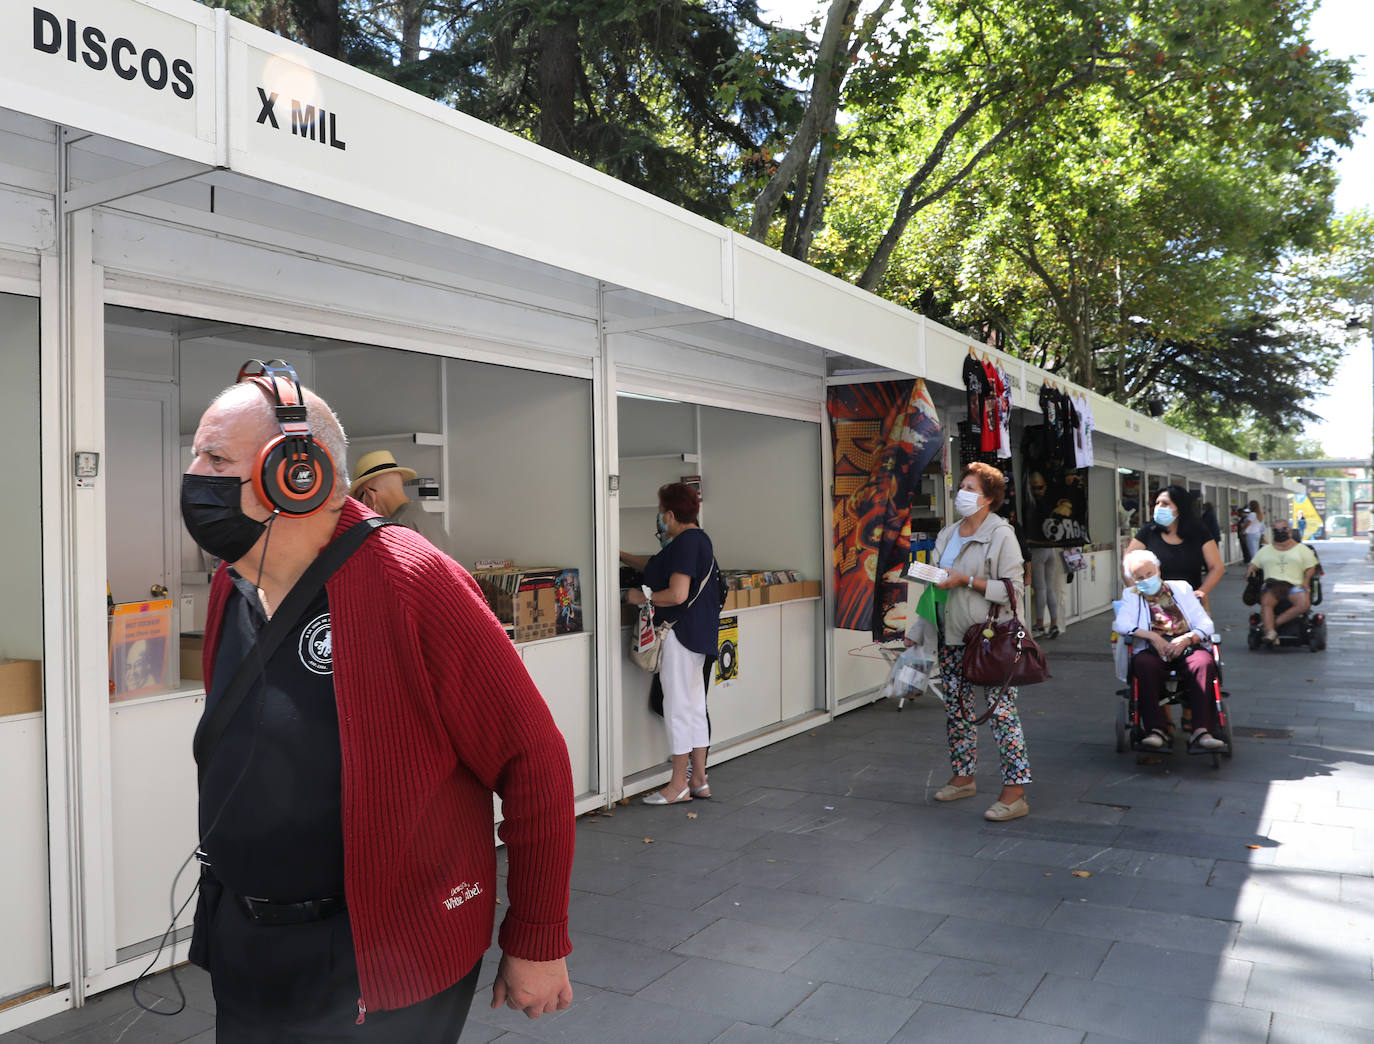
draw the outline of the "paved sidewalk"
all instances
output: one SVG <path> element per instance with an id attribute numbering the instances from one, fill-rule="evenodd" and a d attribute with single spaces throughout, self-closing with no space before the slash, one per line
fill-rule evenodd
<path id="1" fill-rule="evenodd" d="M 941 708 L 924 698 L 900 713 L 883 703 L 711 771 L 715 800 L 670 808 L 623 807 L 579 822 L 572 913 L 576 1002 L 568 1011 L 533 1022 L 509 1011 L 492 1013 L 480 992 L 462 1044 L 541 1042 L 774 1044 L 939 1042 L 1291 1044 L 1374 1041 L 1374 565 L 1365 564 L 1363 540 L 1317 544 L 1324 563 L 1331 647 L 1324 653 L 1247 651 L 1239 566 L 1230 571 L 1215 600 L 1237 738 L 1235 758 L 1220 765 L 1179 754 L 1153 765 L 1114 751 L 1112 677 L 1105 615 L 1047 644 L 1055 680 L 1027 691 L 1021 701 L 1034 774 L 1030 817 L 998 826 L 980 818 L 999 786 L 987 730 L 977 798 L 944 806 L 929 797 L 948 775 Z M 212 1003 L 205 975 L 184 971 L 191 1007 L 173 1019 L 134 1010 L 127 988 L 0 1039 L 0 1044 L 212 1041 Z M 165 974 L 151 988 L 170 997 Z"/>

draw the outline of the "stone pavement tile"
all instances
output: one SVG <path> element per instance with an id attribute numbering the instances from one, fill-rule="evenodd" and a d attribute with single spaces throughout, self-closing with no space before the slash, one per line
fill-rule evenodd
<path id="1" fill-rule="evenodd" d="M 1073 869 L 1086 869 L 1094 873 L 1112 873 L 1186 883 L 1204 883 L 1210 873 L 1212 860 L 1157 852 L 1144 852 L 1121 847 L 1092 846 L 1011 838 L 1003 838 L 984 847 L 976 854 L 981 858 L 1038 864 L 1060 865 Z"/>
<path id="2" fill-rule="evenodd" d="M 765 1026 L 774 1025 L 814 992 L 816 984 L 795 977 L 721 962 L 694 956 L 640 992 L 637 997 L 642 1000 L 724 1016 L 730 1019 Z"/>
<path id="3" fill-rule="evenodd" d="M 955 853 L 934 847 L 927 843 L 919 847 L 902 846 L 876 864 L 870 873 L 887 875 L 890 884 L 936 881 L 964 883 L 975 879 L 989 867 L 989 861 Z"/>
<path id="4" fill-rule="evenodd" d="M 148 977 L 139 987 L 139 997 L 146 1003 L 151 1003 L 148 994 L 164 997 L 176 1008 L 181 1002 L 177 989 L 178 983 L 187 1005 L 214 1014 L 215 1003 L 208 973 L 195 965 L 186 964 L 175 969 L 176 979 L 174 983 L 171 971 Z"/>
<path id="5" fill-rule="evenodd" d="M 859 903 L 840 899 L 806 925 L 807 930 L 837 938 L 852 939 L 900 949 L 915 949 L 944 919 L 943 915 L 911 910 L 879 903 Z"/>
<path id="6" fill-rule="evenodd" d="M 765 835 L 768 830 L 735 821 L 725 810 L 699 811 L 696 806 L 707 806 L 707 801 L 693 801 L 685 808 L 656 808 L 652 817 L 636 817 L 631 823 L 641 835 L 654 837 L 657 844 L 666 842 L 724 850 L 738 850 Z"/>
<path id="7" fill-rule="evenodd" d="M 878 861 L 891 853 L 893 847 L 872 841 L 848 842 L 807 836 L 770 833 L 745 847 L 744 852 L 792 862 L 811 863 L 860 871 L 871 869 Z"/>
<path id="8" fill-rule="evenodd" d="M 1300 969 L 1256 965 L 1252 973 L 1244 1004 L 1250 1007 L 1279 1012 L 1305 1019 L 1363 1028 L 1368 1034 L 1374 1024 L 1374 983 L 1369 976 L 1370 965 L 1367 959 L 1362 973 L 1350 974 L 1334 963 L 1320 963 Z"/>
<path id="9" fill-rule="evenodd" d="M 1180 995 L 1237 1006 L 1243 1002 L 1252 966 L 1249 962 L 1170 948 L 1168 934 L 1162 934 L 1158 946 L 1126 942 L 1115 943 L 1094 980 L 1136 989 L 1140 995 L 1159 998 L 1166 1006 L 1172 997 Z"/>
<path id="10" fill-rule="evenodd" d="M 659 949 L 588 933 L 579 933 L 574 940 L 574 950 L 567 960 L 570 976 L 574 983 L 629 994 L 637 992 L 680 964 L 683 958 L 664 953 Z"/>
<path id="11" fill-rule="evenodd" d="M 1038 794 L 1033 792 L 1028 799 L 1031 804 L 1031 815 L 992 827 L 998 836 L 1004 836 L 1079 844 L 1106 846 L 1116 843 L 1123 832 L 1121 827 L 1117 822 L 1107 823 L 1085 822 L 1078 820 L 1056 818 L 1046 815 Z M 1111 818 L 1118 818 L 1120 814 L 1108 808 Z"/>
<path id="12" fill-rule="evenodd" d="M 461 1036 L 461 1044 L 489 1044 L 493 1041 L 500 1040 L 510 1041 L 514 1035 L 499 1028 L 476 1022 L 470 1018 L 465 1024 Z M 478 1005 L 478 1000 L 474 999 L 474 1007 Z"/>
<path id="13" fill-rule="evenodd" d="M 639 879 L 620 891 L 617 895 L 642 903 L 686 910 L 694 909 L 724 892 L 731 886 L 727 882 L 706 876 L 677 873 L 670 871 L 653 871 L 646 873 Z"/>
<path id="14" fill-rule="evenodd" d="M 722 885 L 722 890 L 739 882 L 760 887 L 779 887 L 803 874 L 812 872 L 815 868 L 813 864 L 783 860 L 761 853 L 747 852 L 737 856 L 729 862 L 705 875 L 703 879 Z"/>
<path id="15" fill-rule="evenodd" d="M 1302 897 L 1291 897 L 1276 893 L 1268 893 L 1263 899 L 1257 923 L 1265 927 L 1287 927 L 1309 932 L 1314 930 L 1374 941 L 1374 909 L 1360 905 L 1333 900 L 1315 900 Z"/>
<path id="16" fill-rule="evenodd" d="M 832 939 L 826 940 L 788 969 L 787 974 L 813 982 L 826 982 L 906 997 L 942 962 L 940 957 L 849 939 Z"/>
<path id="17" fill-rule="evenodd" d="M 887 905 L 944 915 L 952 915 L 993 922 L 1031 927 L 1041 927 L 1057 907 L 1059 899 L 1053 896 L 1021 894 L 1011 890 L 992 890 L 979 884 L 940 882 L 922 882 L 918 880 L 894 886 L 882 900 Z"/>
<path id="18" fill-rule="evenodd" d="M 1119 1037 L 1124 1040 L 1156 1044 L 1161 1041 L 1205 1041 L 1209 1044 L 1249 1044 L 1266 1039 L 1270 1013 L 1182 996 L 1143 998 L 1141 990 L 1102 982 L 1068 978 L 1049 974 L 1023 1008 L 1023 1018 Z"/>
<path id="19" fill-rule="evenodd" d="M 1044 927 L 1049 930 L 1104 939 L 1135 942 L 1153 946 L 1167 940 L 1169 948 L 1204 954 L 1224 952 L 1234 940 L 1237 930 L 1235 923 L 1182 914 L 1113 907 L 1089 903 L 1063 902 L 1045 923 Z"/>
<path id="20" fill-rule="evenodd" d="M 1346 1026 L 1297 1017 L 1280 1012 L 1273 1015 L 1267 1044 L 1368 1044 L 1370 1037 L 1369 1026 Z"/>
<path id="21" fill-rule="evenodd" d="M 1357 851 L 1350 847 L 1342 848 L 1309 847 L 1300 845 L 1283 845 L 1275 850 L 1273 865 L 1288 868 L 1307 869 L 1334 874 L 1347 874 L 1368 875 L 1374 871 L 1374 859 L 1369 851 Z"/>
<path id="22" fill-rule="evenodd" d="M 654 1041 L 671 1041 L 675 1044 L 706 1044 L 721 1035 L 735 1020 L 707 1013 L 684 1010 L 603 991 L 555 1015 L 530 1021 L 518 1013 L 510 1012 L 521 1020 L 521 1025 L 510 1025 L 510 1031 L 521 1037 L 553 1044 L 643 1044 Z"/>
<path id="23" fill-rule="evenodd" d="M 1048 899 L 1083 899 L 1100 904 L 1126 906 L 1149 883 L 1136 878 L 1107 873 L 1094 873 L 1087 877 L 1075 877 L 1069 868 L 1061 865 L 1035 864 L 1004 861 L 992 861 L 974 883 L 976 887 Z"/>
<path id="24" fill-rule="evenodd" d="M 786 1033 L 776 1029 L 757 1026 L 745 1023 L 737 1023 L 716 1039 L 711 1044 L 816 1044 L 816 1038 L 792 1033 Z"/>
<path id="25" fill-rule="evenodd" d="M 1273 891 L 1312 898 L 1336 898 L 1340 895 L 1341 876 L 1331 873 L 1280 867 L 1270 867 L 1229 860 L 1217 860 L 1207 882 L 1210 886 L 1233 889 L 1253 889 L 1267 893 Z"/>
<path id="26" fill-rule="evenodd" d="M 178 1015 L 160 1016 L 143 1011 L 134 1004 L 130 987 L 125 986 L 89 999 L 85 1005 L 24 1027 L 22 1032 L 32 1040 L 59 1042 L 78 1041 L 84 1044 L 113 1041 L 123 1036 L 124 1041 L 155 1044 L 181 1042 L 214 1027 L 214 1014 L 190 1005 Z M 178 1005 L 155 993 L 145 996 L 140 987 L 140 1000 L 158 1010 L 171 1011 Z"/>
<path id="27" fill-rule="evenodd" d="M 1142 884 L 1128 905 L 1140 909 L 1187 914 L 1198 917 L 1237 922 L 1254 921 L 1258 917 L 1264 894 L 1255 888 L 1225 888 L 1210 886 L 1180 886 L 1171 882 L 1149 881 Z"/>
<path id="28" fill-rule="evenodd" d="M 1189 834 L 1241 839 L 1257 842 L 1268 835 L 1267 830 L 1276 821 L 1247 812 L 1214 812 L 1209 815 L 1184 815 L 1149 809 L 1132 809 L 1123 816 L 1122 825 L 1128 830 L 1169 831 Z"/>
<path id="29" fill-rule="evenodd" d="M 1062 975 L 1091 977 L 1100 966 L 1110 947 L 1107 941 L 1046 930 L 1007 925 L 992 931 L 986 922 L 950 917 L 919 946 L 921 951 L 1040 972 L 1055 971 Z"/>
<path id="30" fill-rule="evenodd" d="M 1213 834 L 1209 832 L 1172 829 L 1154 829 L 1126 826 L 1121 831 L 1115 846 L 1122 849 L 1193 857 L 1204 860 L 1248 858 L 1253 861 L 1262 858 L 1266 853 L 1248 848 L 1248 844 L 1255 844 L 1262 850 L 1277 848 L 1276 843 L 1258 835 Z"/>
<path id="31" fill-rule="evenodd" d="M 1340 901 L 1354 904 L 1358 904 L 1365 908 L 1374 909 L 1374 878 L 1354 875 L 1342 875 L 1340 879 L 1339 895 Z"/>
<path id="32" fill-rule="evenodd" d="M 792 823 L 783 828 L 780 832 L 797 835 L 809 835 L 847 841 L 860 841 L 887 829 L 882 822 L 873 819 L 823 811 L 819 813 L 799 814 Z"/>
<path id="33" fill-rule="evenodd" d="M 929 1044 L 933 1042 L 1014 1042 L 1018 1044 L 1079 1044 L 1083 1032 L 1045 1024 L 926 1002 L 892 1039 L 891 1044 Z"/>
<path id="34" fill-rule="evenodd" d="M 1256 924 L 1242 924 L 1239 928 L 1235 943 L 1227 956 L 1251 962 L 1272 971 L 1276 966 L 1289 975 L 1317 975 L 1329 973 L 1344 978 L 1369 978 L 1371 965 L 1370 941 L 1329 933 L 1318 927 L 1309 930 L 1289 925 L 1263 926 Z"/>
<path id="35" fill-rule="evenodd" d="M 733 887 L 698 907 L 698 912 L 714 918 L 724 918 L 785 928 L 804 928 L 835 904 L 835 900 L 803 894 L 776 888 L 762 888 L 741 884 Z"/>
<path id="36" fill-rule="evenodd" d="M 604 935 L 666 951 L 705 928 L 714 919 L 693 911 L 669 909 L 634 901 L 622 896 L 604 897 L 580 893 L 575 895 L 570 912 L 570 930 L 575 940 L 582 933 Z"/>
<path id="37" fill-rule="evenodd" d="M 641 851 L 636 864 L 650 870 L 665 870 L 688 874 L 696 873 L 703 874 L 716 869 L 735 858 L 739 852 L 731 849 L 714 849 L 695 844 L 685 844 L 668 841 L 646 843 L 640 838 Z M 650 828 L 642 837 L 653 838 L 654 833 Z"/>
<path id="38" fill-rule="evenodd" d="M 919 1002 L 886 994 L 826 983 L 821 985 L 810 997 L 777 1025 L 779 1030 L 846 1044 L 886 1044 L 918 1008 Z"/>
<path id="39" fill-rule="evenodd" d="M 918 985 L 912 995 L 916 999 L 949 1006 L 1007 1016 L 1015 1016 L 1041 981 L 1043 974 L 1037 971 L 1025 971 L 1003 965 L 945 957 L 940 960 L 939 966 Z"/>
<path id="40" fill-rule="evenodd" d="M 727 920 L 719 920 L 672 949 L 674 953 L 689 956 L 699 956 L 769 971 L 784 971 L 824 941 L 825 936 L 812 930 L 801 931 Z"/>

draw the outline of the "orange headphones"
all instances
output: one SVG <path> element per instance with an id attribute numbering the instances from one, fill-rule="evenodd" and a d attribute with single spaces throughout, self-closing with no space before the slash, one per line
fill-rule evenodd
<path id="1" fill-rule="evenodd" d="M 236 383 L 252 383 L 261 389 L 272 404 L 281 434 L 271 438 L 260 450 L 250 478 L 258 497 L 282 514 L 291 517 L 306 517 L 320 510 L 328 501 L 334 489 L 336 470 L 330 454 L 314 437 L 310 430 L 306 406 L 297 374 L 290 365 L 280 360 L 263 361 L 252 359 L 241 366 Z"/>

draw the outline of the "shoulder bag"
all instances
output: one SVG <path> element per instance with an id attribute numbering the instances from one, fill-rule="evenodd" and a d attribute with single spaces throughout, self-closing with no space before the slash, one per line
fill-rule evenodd
<path id="1" fill-rule="evenodd" d="M 653 606 L 647 600 L 641 608 L 629 655 L 633 663 L 651 673 L 658 673 L 661 667 L 664 639 L 673 626 L 673 622 L 654 623 Z M 714 559 L 707 575 L 700 583 L 697 591 L 685 608 L 690 609 L 702 592 L 715 569 Z"/>
<path id="2" fill-rule="evenodd" d="M 962 674 L 971 684 L 1002 687 L 1028 685 L 1042 682 L 1051 676 L 1043 653 L 1031 637 L 1028 630 L 1017 617 L 1014 590 L 1011 580 L 1001 579 L 1007 588 L 1010 612 L 1010 619 L 999 620 L 1001 605 L 992 601 L 985 623 L 972 625 L 965 633 Z"/>

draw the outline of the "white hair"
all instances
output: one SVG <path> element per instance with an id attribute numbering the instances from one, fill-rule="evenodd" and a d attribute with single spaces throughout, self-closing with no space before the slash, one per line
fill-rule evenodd
<path id="1" fill-rule="evenodd" d="M 1161 566 L 1158 557 L 1148 549 L 1140 548 L 1126 553 L 1123 559 L 1123 574 L 1126 581 L 1132 585 L 1135 581 L 1133 574 L 1135 568 L 1144 563 L 1153 564 L 1157 569 Z"/>
<path id="2" fill-rule="evenodd" d="M 302 388 L 307 410 L 307 421 L 312 436 L 328 453 L 334 464 L 335 474 L 330 503 L 341 503 L 347 497 L 349 489 L 346 434 L 337 416 L 323 399 L 309 389 Z M 216 395 L 211 405 L 258 403 L 257 410 L 265 426 L 275 429 L 277 425 L 269 400 L 260 387 L 242 382 L 228 386 Z"/>

